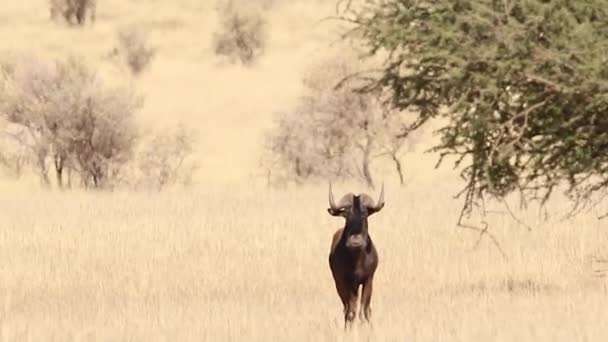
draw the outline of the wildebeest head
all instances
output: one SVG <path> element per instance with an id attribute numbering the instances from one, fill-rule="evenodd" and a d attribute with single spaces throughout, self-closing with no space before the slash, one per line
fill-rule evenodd
<path id="1" fill-rule="evenodd" d="M 362 249 L 366 248 L 368 240 L 368 225 L 367 218 L 380 210 L 384 207 L 384 185 L 382 185 L 382 189 L 377 203 L 374 203 L 373 199 L 367 194 L 356 195 L 349 193 L 343 196 L 340 201 L 336 204 L 333 197 L 331 182 L 329 188 L 329 205 L 328 212 L 333 216 L 341 216 L 345 218 L 346 222 L 343 234 L 345 238 L 346 247 L 350 249 Z"/>

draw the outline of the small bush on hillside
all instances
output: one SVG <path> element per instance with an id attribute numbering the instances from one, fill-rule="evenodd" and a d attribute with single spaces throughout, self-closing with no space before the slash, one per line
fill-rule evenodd
<path id="1" fill-rule="evenodd" d="M 173 130 L 167 131 L 153 136 L 142 144 L 142 149 L 137 156 L 135 182 L 136 187 L 161 190 L 167 187 L 177 185 L 189 185 L 192 181 L 192 177 L 198 166 L 196 162 L 192 157 L 193 149 L 193 133 L 180 126 Z"/>
<path id="2" fill-rule="evenodd" d="M 156 53 L 156 49 L 150 46 L 147 35 L 144 31 L 135 27 L 132 26 L 119 29 L 117 36 L 117 45 L 113 51 L 112 55 L 119 57 L 134 75 L 139 75 L 146 69 L 152 60 Z"/>
<path id="3" fill-rule="evenodd" d="M 97 77 L 96 73 L 80 60 L 72 58 L 66 61 L 51 61 L 35 58 L 23 58 L 18 61 L 12 71 L 3 73 L 0 81 L 0 114 L 4 120 L 23 128 L 27 135 L 22 137 L 20 143 L 27 147 L 31 154 L 35 169 L 45 184 L 50 184 L 49 170 L 54 169 L 59 187 L 64 186 L 65 171 L 69 171 L 68 185 L 72 182 L 71 175 L 76 174 L 84 187 L 104 188 L 114 186 L 123 167 L 132 157 L 133 148 L 138 134 L 133 116 L 143 103 L 130 89 L 110 87 Z"/>
<path id="4" fill-rule="evenodd" d="M 232 63 L 239 61 L 245 65 L 249 65 L 264 52 L 266 33 L 266 24 L 261 14 L 260 9 L 250 4 L 238 3 L 233 0 L 229 0 L 219 6 L 220 26 L 213 38 L 213 48 L 215 53 L 226 58 Z"/>
<path id="5" fill-rule="evenodd" d="M 144 101 L 129 88 L 109 86 L 87 65 L 80 59 L 50 60 L 28 56 L 16 56 L 10 61 L 0 63 L 0 168 L 5 175 L 19 177 L 26 168 L 39 176 L 43 184 L 51 186 L 53 174 L 56 178 L 56 185 L 61 188 L 81 185 L 85 188 L 146 187 L 160 190 L 175 185 L 189 185 L 197 165 L 192 156 L 193 133 L 180 126 L 175 129 L 167 128 L 162 132 L 154 135 L 142 134 L 134 115 L 141 107 Z"/>
<path id="6" fill-rule="evenodd" d="M 95 21 L 96 11 L 96 0 L 50 0 L 50 15 L 52 20 L 62 19 L 69 24 L 73 24 L 84 25 L 88 16 L 89 20 L 93 22 Z"/>

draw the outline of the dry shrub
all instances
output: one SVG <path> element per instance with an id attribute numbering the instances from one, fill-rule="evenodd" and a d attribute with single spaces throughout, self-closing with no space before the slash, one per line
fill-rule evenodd
<path id="1" fill-rule="evenodd" d="M 84 25 L 88 16 L 91 22 L 95 22 L 96 12 L 96 0 L 50 0 L 50 15 L 52 20 L 62 19 L 69 24 L 73 24 Z"/>
<path id="2" fill-rule="evenodd" d="M 220 25 L 213 37 L 213 48 L 215 53 L 226 58 L 232 63 L 239 61 L 245 65 L 249 65 L 264 52 L 266 33 L 266 23 L 262 15 L 260 7 L 250 3 L 240 2 L 233 0 L 229 0 L 219 5 Z"/>
<path id="3" fill-rule="evenodd" d="M 183 126 L 179 126 L 175 128 L 153 135 L 142 143 L 142 147 L 138 154 L 135 167 L 134 185 L 138 188 L 154 189 L 161 190 L 168 187 L 178 185 L 186 186 L 191 184 L 193 175 L 198 166 L 196 161 L 192 158 L 193 148 L 194 134 Z"/>
<path id="4" fill-rule="evenodd" d="M 407 113 L 391 113 L 391 109 L 381 101 L 379 94 L 354 92 L 349 86 L 335 88 L 345 77 L 363 70 L 366 66 L 358 62 L 355 56 L 339 53 L 312 66 L 304 79 L 304 92 L 294 108 L 281 113 L 275 118 L 275 125 L 266 137 L 262 166 L 273 173 L 268 175 L 270 183 L 304 182 L 309 181 L 333 179 L 360 179 L 373 188 L 376 182 L 373 172 L 373 165 L 379 158 L 385 158 L 393 163 L 402 185 L 404 181 L 401 161 L 402 155 L 414 142 L 411 138 L 399 135 L 403 124 L 408 118 Z"/>
<path id="5" fill-rule="evenodd" d="M 55 174 L 57 187 L 71 187 L 75 179 L 82 187 L 109 189 L 119 187 L 149 188 L 160 190 L 176 185 L 189 185 L 198 162 L 192 157 L 194 133 L 181 126 L 166 129 L 156 134 L 142 134 L 133 114 L 143 105 L 142 98 L 135 95 L 132 89 L 107 86 L 99 76 L 81 60 L 72 58 L 62 62 L 29 56 L 23 56 L 8 63 L 1 64 L 0 93 L 0 123 L 8 123 L 2 133 L 7 140 L 0 140 L 0 166 L 10 175 L 20 175 L 25 165 L 29 165 L 45 185 L 52 185 L 51 176 Z M 4 148 L 4 142 L 10 142 L 12 149 Z"/>
<path id="6" fill-rule="evenodd" d="M 0 135 L 0 170 L 4 176 L 13 179 L 17 179 L 22 176 L 28 163 L 28 150 L 22 145 L 15 142 L 23 137 L 23 133 L 19 129 L 15 130 L 14 127 L 3 127 L 3 131 Z"/>
<path id="7" fill-rule="evenodd" d="M 156 48 L 150 46 L 146 32 L 139 28 L 134 26 L 128 26 L 119 30 L 117 34 L 117 45 L 113 50 L 111 55 L 119 58 L 128 68 L 134 75 L 140 75 L 149 65 L 156 53 Z"/>
<path id="8" fill-rule="evenodd" d="M 28 150 L 36 172 L 45 184 L 50 184 L 49 171 L 54 168 L 58 186 L 62 187 L 67 173 L 67 184 L 71 186 L 73 172 L 77 175 L 84 187 L 106 188 L 116 185 L 123 167 L 132 157 L 133 147 L 138 134 L 133 114 L 142 106 L 141 98 L 135 95 L 132 89 L 121 87 L 110 87 L 87 65 L 81 59 L 53 60 L 25 56 L 16 61 L 13 68 L 4 71 L 0 80 L 0 113 L 3 119 L 19 127 L 24 134 L 15 140 Z"/>

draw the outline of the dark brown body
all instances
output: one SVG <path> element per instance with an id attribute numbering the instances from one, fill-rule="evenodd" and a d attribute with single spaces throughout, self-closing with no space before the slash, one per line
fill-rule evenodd
<path id="1" fill-rule="evenodd" d="M 371 301 L 373 285 L 373 277 L 378 265 L 379 260 L 377 251 L 371 239 L 368 234 L 366 247 L 361 250 L 353 250 L 346 247 L 346 238 L 344 234 L 344 228 L 340 228 L 334 235 L 329 256 L 329 261 L 330 267 L 335 283 L 338 294 L 344 306 L 345 323 L 353 322 L 357 314 L 357 306 L 359 303 L 359 295 L 358 288 L 362 286 L 360 307 L 359 314 L 360 318 L 364 318 L 369 322 L 371 315 Z"/>
<path id="2" fill-rule="evenodd" d="M 334 233 L 329 255 L 329 264 L 338 294 L 343 304 L 344 309 L 345 329 L 351 324 L 357 316 L 359 300 L 359 287 L 362 287 L 361 295 L 360 316 L 370 322 L 371 316 L 371 301 L 374 276 L 379 260 L 377 251 L 368 232 L 368 217 L 380 211 L 384 206 L 384 185 L 377 203 L 367 194 L 355 195 L 351 193 L 345 194 L 337 204 L 334 200 L 330 183 L 329 196 L 329 204 L 328 213 L 333 216 L 345 218 L 345 226 Z"/>

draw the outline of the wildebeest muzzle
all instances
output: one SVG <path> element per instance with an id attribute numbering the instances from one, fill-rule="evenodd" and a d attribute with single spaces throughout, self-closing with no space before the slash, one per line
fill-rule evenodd
<path id="1" fill-rule="evenodd" d="M 348 236 L 346 240 L 346 247 L 350 249 L 361 249 L 365 247 L 366 241 L 362 234 L 353 234 L 349 236 Z"/>

